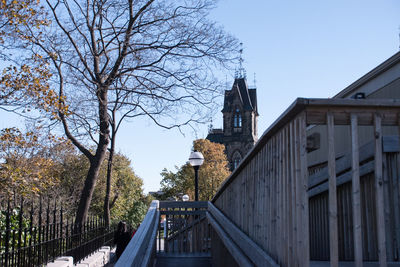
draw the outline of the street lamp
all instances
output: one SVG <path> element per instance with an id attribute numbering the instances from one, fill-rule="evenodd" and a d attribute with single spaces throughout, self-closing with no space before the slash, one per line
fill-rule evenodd
<path id="1" fill-rule="evenodd" d="M 199 167 L 203 164 L 204 160 L 204 158 L 201 152 L 199 152 L 196 150 L 195 150 L 190 154 L 189 161 L 190 165 L 193 166 L 195 173 L 195 201 L 198 201 L 198 173 Z"/>

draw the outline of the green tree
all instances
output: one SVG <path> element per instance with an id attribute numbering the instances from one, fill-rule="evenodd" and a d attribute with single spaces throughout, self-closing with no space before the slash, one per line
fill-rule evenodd
<path id="1" fill-rule="evenodd" d="M 193 142 L 193 149 L 202 153 L 205 159 L 203 164 L 199 170 L 199 200 L 211 200 L 217 191 L 222 182 L 229 176 L 230 172 L 228 168 L 228 162 L 224 152 L 225 148 L 224 145 L 211 142 L 205 139 L 198 139 Z M 165 198 L 178 196 L 181 193 L 188 194 L 192 201 L 194 198 L 194 168 L 187 163 L 176 170 L 178 171 L 175 173 L 164 169 L 161 174 L 163 178 L 161 182 L 161 189 L 165 194 L 161 197 Z"/>
<path id="2" fill-rule="evenodd" d="M 111 180 L 110 204 L 111 222 L 116 222 L 123 220 L 133 225 L 140 223 L 147 210 L 148 204 L 142 190 L 143 183 L 142 179 L 135 174 L 131 166 L 130 160 L 124 155 L 117 153 L 114 158 L 113 170 Z M 70 212 L 75 212 L 77 205 L 87 172 L 89 168 L 89 163 L 86 157 L 80 154 L 65 154 L 62 170 L 61 183 L 59 187 L 53 190 L 58 190 L 57 194 L 66 200 L 67 208 Z M 108 162 L 104 160 L 99 173 L 99 179 L 94 192 L 89 211 L 90 215 L 103 216 L 103 200 L 106 188 L 106 178 Z"/>
<path id="3" fill-rule="evenodd" d="M 22 23 L 21 31 L 27 36 L 21 39 L 21 45 L 13 48 L 10 41 L 6 47 L 13 51 L 19 50 L 13 54 L 21 57 L 15 60 L 30 70 L 42 63 L 46 68 L 48 87 L 44 87 L 43 95 L 49 95 L 51 100 L 34 107 L 46 114 L 50 127 L 59 122 L 65 135 L 78 150 L 88 159 L 89 167 L 81 193 L 76 216 L 76 223 L 83 223 L 87 216 L 102 164 L 106 156 L 110 140 L 110 109 L 117 109 L 120 119 L 124 120 L 140 115 L 147 116 L 158 125 L 177 127 L 201 120 L 204 116 L 204 107 L 210 108 L 214 103 L 215 97 L 221 93 L 216 85 L 214 73 L 217 68 L 226 67 L 235 58 L 230 55 L 237 50 L 237 41 L 206 17 L 216 1 L 210 0 L 122 0 L 109 0 L 71 1 L 47 0 L 42 2 L 29 2 L 44 4 L 43 14 L 47 13 L 52 23 L 50 27 L 39 27 L 34 23 Z M 12 105 L 27 106 L 21 98 L 17 98 Z M 36 101 L 29 97 L 26 101 L 33 105 Z M 4 88 L 10 88 L 10 83 L 4 83 Z M 31 87 L 24 86 L 21 90 L 26 90 Z"/>

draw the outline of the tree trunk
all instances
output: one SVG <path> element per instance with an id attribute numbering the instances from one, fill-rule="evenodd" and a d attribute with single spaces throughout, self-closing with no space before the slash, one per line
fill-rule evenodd
<path id="1" fill-rule="evenodd" d="M 99 175 L 101 164 L 104 159 L 105 152 L 103 156 L 99 155 L 99 156 L 96 155 L 94 159 L 90 162 L 90 166 L 81 194 L 76 215 L 75 222 L 76 225 L 83 225 L 86 220 L 88 213 L 92 197 L 97 179 Z"/>
<path id="2" fill-rule="evenodd" d="M 117 131 L 116 126 L 116 117 L 115 110 L 112 111 L 111 132 L 111 143 L 109 152 L 109 156 L 107 169 L 106 186 L 106 192 L 104 202 L 104 217 L 107 228 L 110 224 L 110 200 L 111 186 L 111 182 L 113 163 L 113 158 L 115 150 L 115 140 Z"/>
<path id="3" fill-rule="evenodd" d="M 111 147 L 109 151 L 109 156 L 107 169 L 106 186 L 106 192 L 104 202 L 104 217 L 107 228 L 110 224 L 110 202 L 111 182 L 112 173 L 113 161 L 114 151 L 115 151 L 114 147 L 115 143 L 114 139 L 115 135 L 113 130 L 113 134 L 111 138 Z"/>
<path id="4" fill-rule="evenodd" d="M 98 89 L 99 107 L 99 116 L 100 120 L 99 129 L 100 131 L 99 136 L 99 140 L 95 155 L 89 159 L 90 163 L 90 167 L 86 178 L 83 190 L 82 190 L 75 221 L 76 226 L 82 226 L 86 220 L 88 213 L 90 205 L 96 182 L 98 178 L 101 165 L 106 155 L 110 135 L 109 130 L 109 118 L 107 110 L 107 88 L 103 87 Z"/>

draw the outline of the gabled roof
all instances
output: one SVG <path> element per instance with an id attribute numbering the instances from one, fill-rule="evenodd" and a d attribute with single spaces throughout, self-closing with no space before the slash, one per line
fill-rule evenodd
<path id="1" fill-rule="evenodd" d="M 249 92 L 247 84 L 245 79 L 243 78 L 236 78 L 235 81 L 234 86 L 236 85 L 239 89 L 240 94 L 242 99 L 243 105 L 245 110 L 253 110 L 253 106 L 251 101 Z"/>
<path id="2" fill-rule="evenodd" d="M 225 93 L 224 107 L 222 111 L 223 112 L 228 111 L 228 106 L 233 100 L 233 92 L 237 92 L 238 95 L 243 105 L 244 110 L 255 111 L 257 112 L 257 104 L 256 89 L 248 89 L 247 83 L 245 79 L 246 78 L 236 78 L 233 85 L 231 90 L 226 90 Z"/>
<path id="3" fill-rule="evenodd" d="M 376 67 L 360 78 L 344 89 L 334 96 L 333 98 L 345 98 L 350 96 L 354 94 L 357 90 L 359 88 L 371 80 L 375 78 L 392 67 L 400 62 L 400 52 L 398 52 L 392 56 L 388 59 Z"/>

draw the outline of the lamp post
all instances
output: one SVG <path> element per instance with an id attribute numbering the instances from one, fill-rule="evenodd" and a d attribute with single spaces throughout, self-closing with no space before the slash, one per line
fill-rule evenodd
<path id="1" fill-rule="evenodd" d="M 189 161 L 190 165 L 193 166 L 195 173 L 195 201 L 198 201 L 198 173 L 199 167 L 203 164 L 204 160 L 204 158 L 201 152 L 199 152 L 196 150 L 195 150 L 190 154 Z"/>

